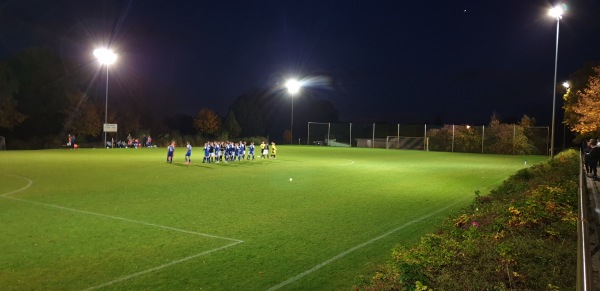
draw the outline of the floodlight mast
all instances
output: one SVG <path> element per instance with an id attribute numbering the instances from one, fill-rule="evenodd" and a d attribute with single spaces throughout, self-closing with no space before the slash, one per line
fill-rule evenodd
<path id="1" fill-rule="evenodd" d="M 293 144 L 293 123 L 294 119 L 293 115 L 294 111 L 294 94 L 295 94 L 300 91 L 301 86 L 300 82 L 299 82 L 295 79 L 291 79 L 287 81 L 285 85 L 291 97 L 291 104 L 292 102 L 291 109 L 291 117 L 290 138 L 290 143 Z"/>
<path id="2" fill-rule="evenodd" d="M 107 120 L 108 88 L 108 73 L 109 65 L 113 64 L 116 60 L 117 56 L 112 50 L 105 48 L 98 48 L 93 51 L 94 56 L 96 57 L 100 64 L 106 66 L 106 78 L 105 101 L 105 119 L 104 124 L 107 124 Z M 104 137 L 104 143 L 103 147 L 107 146 L 107 135 L 103 125 Z"/>
<path id="3" fill-rule="evenodd" d="M 561 19 L 564 12 L 561 6 L 562 5 L 558 5 L 549 10 L 549 15 L 556 19 L 557 24 L 556 29 L 556 41 L 555 60 L 553 89 L 552 108 L 551 140 L 550 151 L 550 157 L 553 158 L 554 154 L 554 146 L 555 124 L 555 119 L 556 97 L 557 75 L 558 43 L 559 45 L 559 24 Z"/>

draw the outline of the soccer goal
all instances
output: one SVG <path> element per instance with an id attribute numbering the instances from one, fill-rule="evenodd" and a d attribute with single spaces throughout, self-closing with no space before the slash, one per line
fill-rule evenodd
<path id="1" fill-rule="evenodd" d="M 425 137 L 416 137 L 394 136 L 386 136 L 386 149 L 400 149 L 419 150 L 423 150 L 428 151 L 428 144 L 429 138 Z"/>
<path id="2" fill-rule="evenodd" d="M 351 124 L 334 123 L 312 122 L 308 122 L 308 128 L 307 145 L 322 145 L 338 147 L 351 147 Z"/>

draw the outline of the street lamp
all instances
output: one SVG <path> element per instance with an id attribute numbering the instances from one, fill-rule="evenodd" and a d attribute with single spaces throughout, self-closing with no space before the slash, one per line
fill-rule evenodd
<path id="1" fill-rule="evenodd" d="M 554 145 L 555 123 L 555 111 L 556 95 L 557 73 L 558 44 L 559 42 L 559 26 L 560 20 L 564 11 L 560 5 L 559 5 L 549 10 L 549 15 L 556 19 L 557 23 L 556 38 L 555 65 L 554 76 L 553 90 L 553 94 L 552 101 L 553 99 L 552 108 L 551 142 L 550 151 L 550 157 L 553 158 L 554 154 Z"/>
<path id="2" fill-rule="evenodd" d="M 291 143 L 293 143 L 293 119 L 294 121 L 293 114 L 293 103 L 294 105 L 293 100 L 294 94 L 298 92 L 300 90 L 301 84 L 295 79 L 291 79 L 287 81 L 285 85 L 287 89 L 291 96 L 292 101 L 291 122 L 290 135 L 291 139 Z"/>
<path id="3" fill-rule="evenodd" d="M 565 148 L 566 144 L 566 124 L 563 123 L 563 146 L 562 144 L 563 149 Z M 562 83 L 562 85 L 565 89 L 566 91 L 565 95 L 569 93 L 571 85 L 568 81 L 566 81 Z"/>
<path id="4" fill-rule="evenodd" d="M 108 97 L 108 71 L 109 65 L 113 64 L 116 60 L 117 56 L 112 50 L 105 48 L 98 48 L 93 51 L 94 56 L 95 56 L 101 65 L 106 65 L 106 79 L 105 102 L 105 119 L 104 124 L 107 124 L 107 107 L 108 101 L 107 103 Z M 104 135 L 104 143 L 103 147 L 107 145 L 107 136 L 106 132 L 103 127 Z"/>

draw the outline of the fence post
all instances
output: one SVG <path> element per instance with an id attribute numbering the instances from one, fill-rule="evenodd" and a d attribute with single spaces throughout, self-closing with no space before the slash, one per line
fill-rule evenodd
<path id="1" fill-rule="evenodd" d="M 550 129 L 551 128 L 547 127 L 547 151 L 546 155 L 549 155 L 550 153 Z"/>
<path id="2" fill-rule="evenodd" d="M 427 142 L 427 124 L 424 124 L 424 149 L 425 151 L 428 147 Z"/>
<path id="3" fill-rule="evenodd" d="M 307 141 L 307 145 L 309 145 L 310 130 L 310 122 L 308 122 L 308 128 Z"/>
<path id="4" fill-rule="evenodd" d="M 484 147 L 485 131 L 485 125 L 483 125 L 482 128 L 482 155 L 484 152 Z"/>
<path id="5" fill-rule="evenodd" d="M 452 128 L 452 138 L 451 151 L 454 152 L 454 148 L 455 134 L 455 126 L 453 123 Z"/>
<path id="6" fill-rule="evenodd" d="M 516 125 L 513 125 L 513 141 L 512 154 L 515 155 L 515 151 L 516 135 Z"/>
<path id="7" fill-rule="evenodd" d="M 330 146 L 330 123 L 328 123 L 328 128 L 327 141 L 327 145 Z"/>
<path id="8" fill-rule="evenodd" d="M 374 141 L 375 137 L 375 123 L 373 123 L 372 136 L 372 148 L 374 148 L 375 140 Z"/>
<path id="9" fill-rule="evenodd" d="M 349 142 L 351 148 L 352 146 L 352 133 L 351 135 L 352 131 L 352 123 L 349 124 L 350 126 L 349 125 L 350 129 L 350 133 L 349 136 L 350 134 Z"/>

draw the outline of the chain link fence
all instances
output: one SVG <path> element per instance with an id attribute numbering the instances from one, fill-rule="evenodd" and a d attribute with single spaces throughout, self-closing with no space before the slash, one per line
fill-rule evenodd
<path id="1" fill-rule="evenodd" d="M 512 154 L 517 155 L 524 154 L 547 155 L 549 151 L 549 127 L 527 126 L 527 127 L 516 124 L 499 124 L 484 126 L 454 125 L 435 126 L 427 125 L 378 124 L 350 123 L 330 123 L 308 122 L 307 145 L 320 145 L 354 147 L 364 147 L 394 149 L 411 149 L 431 151 L 500 154 Z"/>

